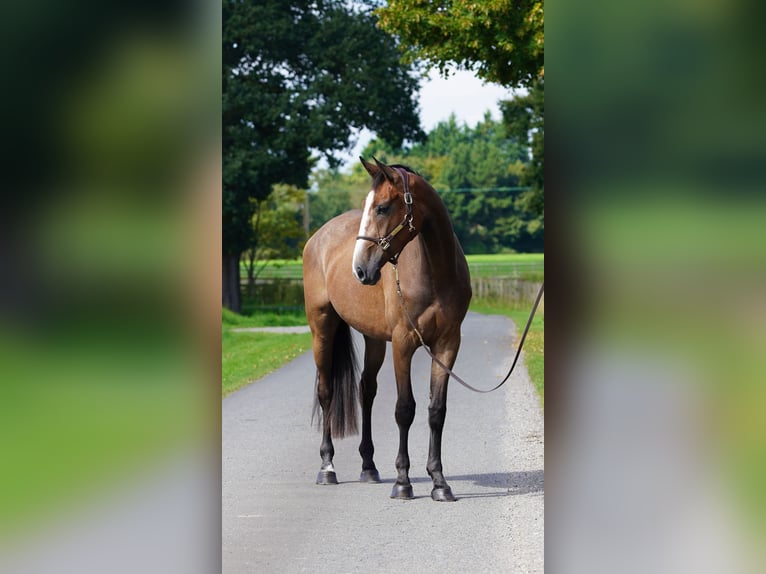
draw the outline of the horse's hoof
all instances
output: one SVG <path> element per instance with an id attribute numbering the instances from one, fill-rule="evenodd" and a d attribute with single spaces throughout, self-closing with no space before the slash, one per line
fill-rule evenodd
<path id="1" fill-rule="evenodd" d="M 413 489 L 411 484 L 406 485 L 394 484 L 390 498 L 399 499 L 414 499 Z"/>
<path id="2" fill-rule="evenodd" d="M 376 469 L 371 469 L 369 470 L 363 470 L 360 475 L 359 481 L 369 483 L 380 483 L 381 481 L 379 473 Z"/>
<path id="3" fill-rule="evenodd" d="M 450 486 L 446 486 L 443 488 L 433 488 L 431 495 L 432 500 L 440 502 L 452 502 L 457 501 L 451 490 Z"/>
<path id="4" fill-rule="evenodd" d="M 316 484 L 323 485 L 337 485 L 338 483 L 337 477 L 335 472 L 331 470 L 320 470 L 317 476 Z"/>

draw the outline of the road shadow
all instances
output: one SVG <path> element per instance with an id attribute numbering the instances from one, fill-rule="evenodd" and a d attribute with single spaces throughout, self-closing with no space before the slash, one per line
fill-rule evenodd
<path id="1" fill-rule="evenodd" d="M 461 475 L 446 475 L 447 480 L 458 498 L 480 498 L 534 494 L 544 494 L 544 469 L 531 471 L 501 472 Z M 484 488 L 498 489 L 496 491 L 470 492 L 463 491 L 466 485 L 461 483 L 467 483 Z M 411 483 L 430 483 L 431 479 L 427 476 L 410 477 Z M 396 480 L 392 478 L 380 481 L 385 484 L 393 484 Z"/>

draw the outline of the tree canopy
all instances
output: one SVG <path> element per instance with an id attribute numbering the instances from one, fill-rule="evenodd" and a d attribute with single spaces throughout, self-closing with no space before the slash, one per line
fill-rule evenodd
<path id="1" fill-rule="evenodd" d="M 223 134 L 223 241 L 224 265 L 229 259 L 230 277 L 224 280 L 224 300 L 231 307 L 238 307 L 238 302 L 225 299 L 238 298 L 233 282 L 238 282 L 238 260 L 241 253 L 252 245 L 254 207 L 269 195 L 274 184 L 281 183 L 305 187 L 318 153 L 327 157 L 331 165 L 337 162 L 334 153 L 347 148 L 356 130 L 365 127 L 396 144 L 422 137 L 415 98 L 418 88 L 417 77 L 399 61 L 400 55 L 393 38 L 376 26 L 377 18 L 372 12 L 349 7 L 347 3 L 334 0 L 302 0 L 288 3 L 277 0 L 223 1 Z"/>
<path id="2" fill-rule="evenodd" d="M 500 103 L 503 119 L 507 130 L 516 137 L 518 141 L 529 143 L 531 157 L 521 174 L 520 184 L 530 188 L 524 195 L 522 201 L 525 209 L 534 215 L 542 217 L 544 212 L 544 80 L 541 79 L 533 84 L 528 93 Z"/>
<path id="3" fill-rule="evenodd" d="M 529 188 L 519 200 L 519 206 L 542 224 L 544 209 L 544 17 L 543 2 L 532 0 L 486 0 L 482 2 L 443 0 L 424 2 L 417 0 L 389 0 L 386 6 L 377 9 L 381 27 L 399 38 L 407 61 L 422 61 L 439 69 L 446 76 L 451 68 L 474 70 L 481 79 L 514 88 L 524 87 L 526 91 L 501 104 L 506 128 L 521 142 L 529 145 L 531 160 L 522 170 L 520 184 Z M 466 160 L 466 149 L 454 148 L 450 165 Z"/>
<path id="4" fill-rule="evenodd" d="M 510 87 L 527 86 L 544 75 L 544 17 L 543 2 L 534 0 L 484 0 L 480 2 L 441 0 L 426 2 L 419 0 L 389 0 L 386 6 L 377 9 L 381 28 L 400 39 L 405 58 L 409 61 L 421 60 L 445 73 L 451 66 L 475 71 L 480 78 Z"/>

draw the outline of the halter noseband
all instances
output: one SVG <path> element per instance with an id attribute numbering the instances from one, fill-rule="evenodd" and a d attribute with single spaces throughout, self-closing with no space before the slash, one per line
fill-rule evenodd
<path id="1" fill-rule="evenodd" d="M 411 234 L 417 231 L 412 223 L 413 221 L 412 209 L 413 199 L 409 187 L 408 178 L 406 173 L 402 168 L 394 167 L 398 172 L 403 180 L 404 190 L 404 200 L 406 211 L 403 221 L 399 224 L 389 233 L 383 237 L 376 238 L 368 236 L 357 236 L 357 240 L 361 239 L 375 243 L 386 253 L 390 247 L 391 242 L 395 236 L 407 226 Z M 398 252 L 388 258 L 392 263 L 396 263 L 400 252 Z"/>

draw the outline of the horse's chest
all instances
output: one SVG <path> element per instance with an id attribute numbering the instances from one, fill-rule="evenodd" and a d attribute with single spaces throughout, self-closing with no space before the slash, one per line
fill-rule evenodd
<path id="1" fill-rule="evenodd" d="M 418 298 L 413 296 L 408 299 L 407 294 L 403 296 L 404 301 L 398 297 L 394 305 L 389 305 L 389 322 L 393 325 L 397 323 L 406 323 L 408 329 L 414 324 L 427 341 L 434 341 L 440 338 L 446 332 L 452 332 L 461 324 L 466 312 L 467 304 L 450 297 L 445 297 L 432 291 L 427 297 Z"/>

